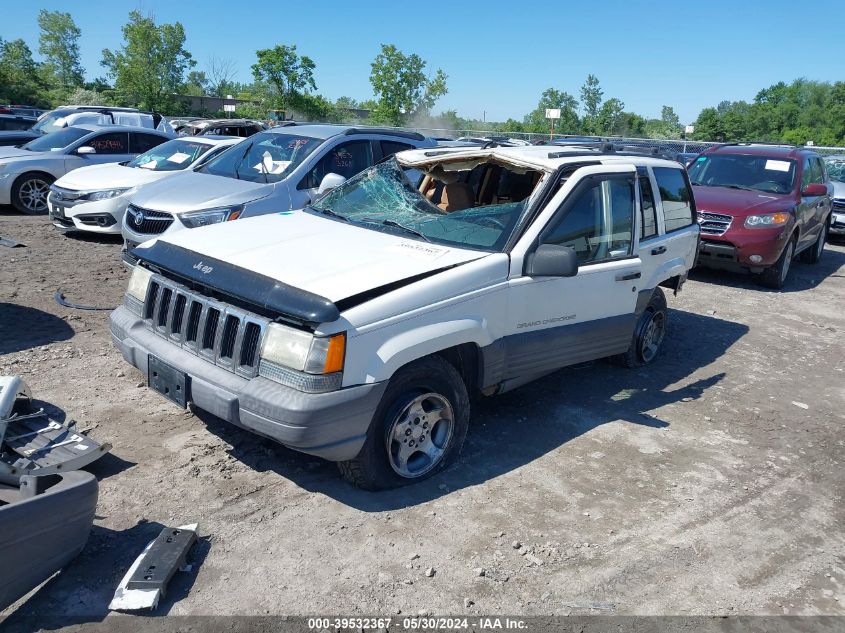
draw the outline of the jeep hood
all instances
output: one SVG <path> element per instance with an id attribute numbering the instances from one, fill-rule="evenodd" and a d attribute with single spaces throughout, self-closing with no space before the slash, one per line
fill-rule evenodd
<path id="1" fill-rule="evenodd" d="M 402 235 L 372 230 L 317 216 L 300 210 L 250 218 L 180 232 L 145 243 L 135 249 L 132 254 L 181 275 L 216 288 L 215 261 L 238 269 L 244 288 L 249 284 L 250 275 L 272 280 L 331 302 L 337 301 L 484 257 L 487 253 L 410 239 Z"/>
<path id="2" fill-rule="evenodd" d="M 70 172 L 55 182 L 57 186 L 77 191 L 111 189 L 137 186 L 158 180 L 164 176 L 175 173 L 166 171 L 156 172 L 148 169 L 127 167 L 116 163 L 100 165 L 93 165 L 77 169 Z"/>
<path id="3" fill-rule="evenodd" d="M 694 185 L 693 189 L 697 210 L 701 212 L 721 213 L 739 217 L 763 213 L 771 213 L 788 210 L 794 206 L 795 202 L 790 194 L 778 194 L 721 187 Z"/>
<path id="4" fill-rule="evenodd" d="M 831 184 L 833 185 L 833 197 L 840 200 L 845 198 L 845 182 L 835 181 L 837 180 L 831 180 Z"/>
<path id="5" fill-rule="evenodd" d="M 244 204 L 269 195 L 273 190 L 273 184 L 258 183 L 190 171 L 186 171 L 147 185 L 131 198 L 130 203 L 142 208 L 178 214 L 185 212 L 239 204 Z"/>

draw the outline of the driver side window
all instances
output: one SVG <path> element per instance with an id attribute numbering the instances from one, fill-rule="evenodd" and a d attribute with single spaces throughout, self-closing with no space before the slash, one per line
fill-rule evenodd
<path id="1" fill-rule="evenodd" d="M 575 198 L 566 201 L 550 224 L 550 228 L 541 238 L 541 243 L 567 246 L 575 250 L 578 263 L 583 264 L 630 256 L 632 247 L 632 232 L 634 208 L 634 181 L 627 178 L 598 178 L 592 177 L 574 193 Z"/>
<path id="2" fill-rule="evenodd" d="M 328 151 L 308 174 L 303 181 L 304 188 L 317 188 L 327 173 L 334 173 L 348 179 L 367 168 L 373 164 L 371 141 L 352 141 L 337 145 Z"/>

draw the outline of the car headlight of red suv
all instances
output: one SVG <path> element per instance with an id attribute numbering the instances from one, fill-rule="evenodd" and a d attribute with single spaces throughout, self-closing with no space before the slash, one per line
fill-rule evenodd
<path id="1" fill-rule="evenodd" d="M 776 213 L 760 215 L 752 215 L 747 217 L 744 224 L 746 228 L 771 228 L 785 225 L 790 220 L 790 214 L 786 212 L 778 212 Z"/>

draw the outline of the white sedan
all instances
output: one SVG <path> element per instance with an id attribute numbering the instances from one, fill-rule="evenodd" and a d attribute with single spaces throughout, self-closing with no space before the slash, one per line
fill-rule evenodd
<path id="1" fill-rule="evenodd" d="M 244 139 L 234 137 L 190 137 L 170 140 L 140 155 L 128 162 L 92 166 L 74 170 L 56 181 L 52 186 L 48 201 L 50 216 L 54 226 L 62 232 L 81 231 L 115 234 L 120 234 L 122 221 L 130 198 L 140 187 L 174 173 L 198 166 L 224 149 Z"/>

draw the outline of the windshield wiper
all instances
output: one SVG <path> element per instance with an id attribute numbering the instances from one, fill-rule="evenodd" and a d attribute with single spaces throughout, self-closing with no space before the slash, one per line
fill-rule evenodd
<path id="1" fill-rule="evenodd" d="M 749 187 L 736 184 L 730 184 L 728 185 L 720 185 L 726 188 L 727 188 L 750 191 L 757 191 L 756 189 Z"/>
<path id="2" fill-rule="evenodd" d="M 345 216 L 335 212 L 331 209 L 326 207 L 315 207 L 310 204 L 306 207 L 312 210 L 324 215 L 342 220 L 342 221 L 349 222 L 349 219 Z"/>
<path id="3" fill-rule="evenodd" d="M 409 234 L 411 234 L 421 238 L 427 242 L 431 241 L 427 236 L 417 230 L 403 225 L 392 220 L 386 219 L 382 220 L 373 218 L 361 218 L 360 221 L 363 222 L 378 224 L 395 228 L 397 228 Z"/>

